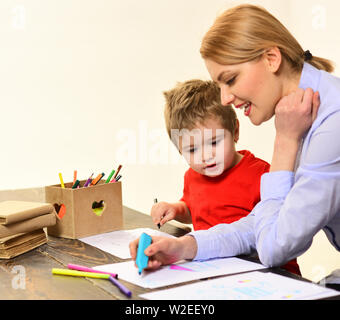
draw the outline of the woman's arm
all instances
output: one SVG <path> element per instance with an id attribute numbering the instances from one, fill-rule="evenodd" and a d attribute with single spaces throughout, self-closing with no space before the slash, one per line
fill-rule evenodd
<path id="1" fill-rule="evenodd" d="M 340 111 L 333 113 L 318 123 L 316 127 L 312 128 L 305 140 L 303 153 L 296 173 L 285 171 L 272 172 L 264 175 L 261 182 L 261 201 L 254 210 L 255 220 L 254 226 L 256 238 L 256 246 L 261 262 L 268 266 L 278 266 L 300 255 L 308 249 L 315 234 L 333 220 L 340 211 L 340 126 Z"/>
<path id="2" fill-rule="evenodd" d="M 256 242 L 254 230 L 254 225 L 255 217 L 251 212 L 249 215 L 231 224 L 219 224 L 207 230 L 201 230 L 188 234 L 195 238 L 197 245 L 197 251 L 194 260 L 204 260 L 221 257 L 230 257 L 250 254 L 254 252 L 256 248 Z"/>
<path id="3" fill-rule="evenodd" d="M 173 238 L 153 236 L 151 245 L 145 250 L 145 254 L 150 257 L 148 264 L 148 269 L 156 269 L 163 265 L 169 264 L 183 259 L 192 260 L 207 260 L 212 258 L 236 256 L 243 254 L 248 254 L 252 253 L 255 247 L 255 240 L 253 227 L 254 215 L 248 215 L 248 216 L 232 224 L 220 224 L 208 230 L 201 230 L 179 238 Z M 129 247 L 132 259 L 135 260 L 138 247 L 139 238 L 130 243 Z"/>

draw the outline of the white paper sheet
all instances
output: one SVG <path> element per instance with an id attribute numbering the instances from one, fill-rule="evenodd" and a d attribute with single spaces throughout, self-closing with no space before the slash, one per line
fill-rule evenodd
<path id="1" fill-rule="evenodd" d="M 196 261 L 184 262 L 169 266 L 164 266 L 155 271 L 143 271 L 142 275 L 138 275 L 138 270 L 135 266 L 134 261 L 130 261 L 119 263 L 105 265 L 94 267 L 98 270 L 118 273 L 119 278 L 145 288 L 155 288 L 186 282 L 193 280 L 201 279 L 216 276 L 243 272 L 266 268 L 262 265 L 257 263 L 247 261 L 237 258 L 224 258 L 205 261 Z"/>
<path id="2" fill-rule="evenodd" d="M 285 277 L 271 273 L 264 273 L 256 271 L 250 273 L 246 273 L 195 283 L 174 288 L 157 291 L 139 295 L 143 298 L 153 300 L 298 300 L 302 299 L 305 300 L 318 299 L 332 296 L 339 295 L 337 291 L 319 286 L 314 284 Z"/>
<path id="3" fill-rule="evenodd" d="M 127 259 L 131 258 L 129 250 L 129 243 L 140 236 L 144 232 L 152 236 L 158 236 L 173 237 L 173 236 L 163 232 L 156 230 L 148 228 L 137 228 L 139 229 L 127 230 L 115 231 L 83 238 L 78 239 L 86 243 L 118 257 L 123 259 Z"/>

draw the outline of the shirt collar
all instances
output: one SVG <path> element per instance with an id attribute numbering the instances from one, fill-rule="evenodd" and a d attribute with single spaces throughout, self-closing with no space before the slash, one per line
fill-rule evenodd
<path id="1" fill-rule="evenodd" d="M 308 63 L 304 62 L 303 68 L 300 80 L 299 87 L 305 90 L 310 87 L 314 92 L 318 91 L 320 78 L 321 74 L 320 70 L 319 70 L 313 66 Z"/>

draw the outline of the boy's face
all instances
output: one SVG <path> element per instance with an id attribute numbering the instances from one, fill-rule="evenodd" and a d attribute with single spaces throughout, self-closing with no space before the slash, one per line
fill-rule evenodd
<path id="1" fill-rule="evenodd" d="M 181 130 L 181 135 L 179 138 L 179 149 L 181 153 L 187 161 L 192 169 L 203 175 L 214 177 L 221 175 L 226 170 L 234 166 L 239 161 L 235 147 L 235 143 L 238 139 L 238 123 L 234 135 L 228 130 L 223 128 L 220 122 L 216 119 L 209 119 L 203 124 L 197 124 L 194 130 Z"/>

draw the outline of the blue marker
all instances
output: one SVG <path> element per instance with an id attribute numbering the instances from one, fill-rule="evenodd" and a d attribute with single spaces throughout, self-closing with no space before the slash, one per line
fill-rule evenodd
<path id="1" fill-rule="evenodd" d="M 138 246 L 136 261 L 136 264 L 139 270 L 139 274 L 141 275 L 144 268 L 146 268 L 148 263 L 148 256 L 145 255 L 144 250 L 150 245 L 152 240 L 150 236 L 145 233 L 142 233 L 140 237 L 139 243 Z"/>

